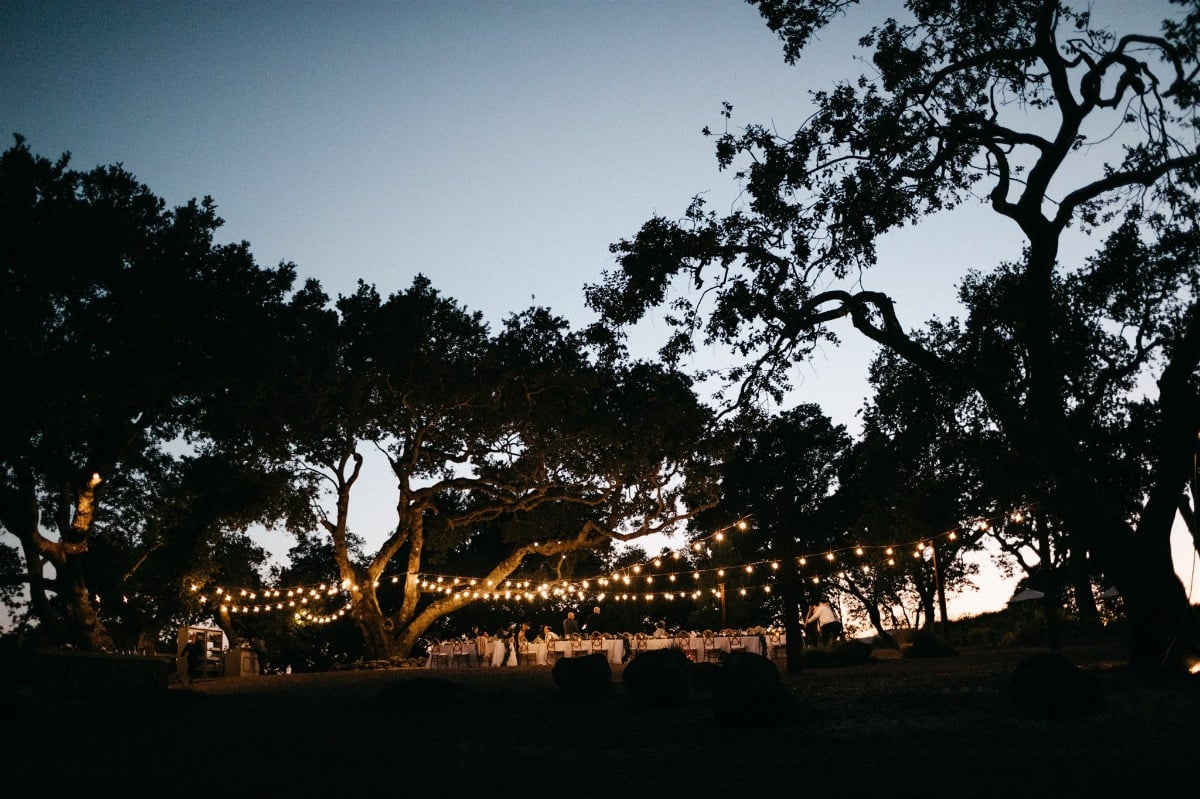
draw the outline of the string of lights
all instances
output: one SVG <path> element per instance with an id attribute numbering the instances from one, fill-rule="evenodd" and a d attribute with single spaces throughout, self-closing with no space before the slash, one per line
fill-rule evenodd
<path id="1" fill-rule="evenodd" d="M 480 577 L 422 572 L 418 577 L 421 591 L 439 593 L 457 601 L 494 601 L 581 600 L 648 601 L 702 598 L 706 592 L 720 597 L 720 588 L 701 588 L 709 576 L 721 582 L 735 574 L 749 580 L 763 568 L 771 579 L 783 565 L 779 559 L 765 559 L 734 565 L 662 571 L 664 556 L 660 555 L 640 564 L 620 568 L 611 574 L 551 583 L 537 578 L 510 577 L 494 587 Z M 324 584 L 289 588 L 214 590 L 215 597 L 222 607 L 234 613 L 259 613 L 285 610 L 295 612 L 297 617 L 315 623 L 328 623 L 344 616 L 351 606 L 348 598 L 336 612 L 319 613 L 312 607 L 316 601 L 349 594 L 356 587 L 345 581 L 338 585 Z M 927 558 L 938 541 L 956 542 L 959 528 L 905 542 L 886 545 L 853 545 L 796 555 L 795 562 L 803 577 L 817 583 L 834 568 L 845 570 L 852 554 L 855 568 L 868 568 L 874 554 L 879 553 L 883 564 L 894 568 L 907 551 L 915 559 Z M 708 541 L 723 542 L 729 529 L 749 530 L 749 516 L 691 541 L 687 548 L 701 552 Z M 979 518 L 967 526 L 981 532 L 1000 519 L 1022 523 L 1026 511 L 1019 510 L 990 518 Z M 772 582 L 739 585 L 735 590 L 742 595 L 772 591 Z M 686 548 L 665 555 L 669 560 L 682 561 Z M 393 575 L 389 581 L 395 585 L 401 578 Z M 201 595 L 201 603 L 209 600 Z"/>

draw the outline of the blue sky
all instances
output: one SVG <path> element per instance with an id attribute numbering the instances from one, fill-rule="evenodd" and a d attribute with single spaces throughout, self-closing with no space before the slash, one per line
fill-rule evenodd
<path id="1" fill-rule="evenodd" d="M 220 241 L 248 240 L 260 265 L 294 261 L 302 278 L 317 277 L 331 295 L 352 292 L 360 277 L 386 294 L 407 288 L 416 272 L 425 273 L 439 290 L 495 321 L 533 304 L 548 306 L 579 324 L 589 321 L 581 289 L 612 265 L 608 244 L 634 233 L 650 215 L 680 216 L 693 194 L 704 194 L 718 211 L 737 199 L 733 178 L 719 172 L 703 127 L 722 130 L 721 103 L 734 105 L 733 125 L 769 121 L 785 132 L 804 119 L 806 91 L 863 69 L 846 25 L 832 27 L 798 66 L 785 66 L 780 45 L 753 7 L 734 0 L 523 0 L 415 2 L 32 2 L 0 0 L 0 134 L 22 133 L 35 153 L 53 158 L 69 150 L 76 169 L 119 162 L 171 205 L 210 194 L 225 221 Z M 954 313 L 955 280 L 969 268 L 986 268 L 1020 253 L 1020 240 L 977 209 L 963 209 L 958 216 L 901 232 L 884 243 L 882 265 L 867 276 L 865 286 L 894 294 L 909 325 Z M 855 433 L 871 347 L 847 329 L 844 344 L 797 368 L 795 401 L 819 402 L 833 419 Z M 390 478 L 377 475 L 377 501 L 358 496 L 355 527 L 368 538 L 391 523 Z M 955 602 L 958 613 L 996 608 L 1011 595 L 1011 585 L 990 577 L 985 589 Z M 1147 0 L 1123 6 L 1137 13 L 1161 2 Z M 663 330 L 650 323 L 645 341 Z"/>

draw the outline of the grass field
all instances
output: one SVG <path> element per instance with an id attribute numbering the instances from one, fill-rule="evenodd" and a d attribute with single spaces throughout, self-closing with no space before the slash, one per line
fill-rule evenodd
<path id="1" fill-rule="evenodd" d="M 837 796 L 1096 797 L 1165 792 L 1167 786 L 1194 784 L 1200 678 L 1152 684 L 1132 678 L 1117 647 L 1102 642 L 1065 648 L 1063 655 L 1102 681 L 1107 703 L 1103 712 L 1068 722 L 1022 718 L 1009 706 L 1008 687 L 1012 670 L 1032 649 L 989 649 L 927 659 L 878 658 L 859 666 L 813 669 L 783 678 L 802 709 L 799 721 L 779 727 L 729 729 L 715 723 L 708 693 L 698 688 L 690 706 L 674 709 L 637 708 L 625 692 L 617 666 L 608 695 L 586 700 L 564 698 L 546 667 L 369 670 L 206 680 L 168 690 L 167 700 L 140 703 L 30 704 L 29 718 L 8 727 L 30 746 L 9 749 L 4 785 L 54 787 L 37 795 L 77 795 L 80 788 L 179 796 L 327 797 L 428 795 L 547 796 L 751 795 L 766 791 Z"/>

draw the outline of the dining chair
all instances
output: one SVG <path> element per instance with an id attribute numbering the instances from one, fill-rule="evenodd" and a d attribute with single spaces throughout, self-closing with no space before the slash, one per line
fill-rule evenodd
<path id="1" fill-rule="evenodd" d="M 707 629 L 702 632 L 701 642 L 702 646 L 702 661 L 707 662 L 720 662 L 722 652 L 715 639 L 715 635 L 713 631 Z"/>
<path id="2" fill-rule="evenodd" d="M 469 667 L 471 662 L 471 657 L 474 647 L 474 643 L 463 640 L 455 640 L 452 645 L 451 654 L 451 665 Z"/>
<path id="3" fill-rule="evenodd" d="M 605 639 L 603 633 L 597 631 L 590 634 L 590 653 L 594 654 L 597 653 L 605 654 Z"/>
<path id="4" fill-rule="evenodd" d="M 680 649 L 690 659 L 694 659 L 694 655 L 691 646 L 691 638 L 690 633 L 684 632 L 678 632 L 674 638 L 674 645 Z"/>
<path id="5" fill-rule="evenodd" d="M 768 647 L 768 657 L 773 661 L 777 659 L 782 655 L 786 663 L 787 648 L 780 630 L 776 629 L 770 629 L 768 633 L 767 643 Z"/>
<path id="6" fill-rule="evenodd" d="M 639 631 L 634 635 L 633 642 L 633 658 L 647 651 L 648 645 L 648 637 L 646 633 Z"/>
<path id="7" fill-rule="evenodd" d="M 449 650 L 440 640 L 435 639 L 430 642 L 430 668 L 437 668 L 440 662 L 443 666 L 448 666 L 450 661 Z"/>
<path id="8" fill-rule="evenodd" d="M 563 656 L 563 651 L 557 647 L 558 639 L 546 640 L 546 661 L 547 665 L 551 665 Z"/>
<path id="9" fill-rule="evenodd" d="M 746 646 L 741 632 L 737 630 L 730 630 L 726 633 L 729 639 L 729 650 L 731 653 L 738 652 L 742 652 L 746 651 Z"/>
<path id="10" fill-rule="evenodd" d="M 519 642 L 518 651 L 518 665 L 537 665 L 536 653 L 531 647 L 528 641 L 524 640 Z"/>
<path id="11" fill-rule="evenodd" d="M 588 654 L 590 650 L 588 643 L 579 633 L 572 633 L 570 639 L 570 651 L 572 657 L 579 657 Z"/>

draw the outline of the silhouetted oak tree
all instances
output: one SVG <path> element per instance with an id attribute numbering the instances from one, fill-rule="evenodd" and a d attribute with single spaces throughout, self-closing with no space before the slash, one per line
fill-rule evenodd
<path id="1" fill-rule="evenodd" d="M 977 392 L 1011 444 L 1054 488 L 1045 500 L 1124 596 L 1133 634 L 1131 658 L 1137 665 L 1177 667 L 1196 655 L 1200 632 L 1170 557 L 1169 536 L 1190 471 L 1200 419 L 1196 371 L 1200 356 L 1200 317 L 1197 313 L 1196 72 L 1197 12 L 1187 5 L 1181 21 L 1158 26 L 1147 14 L 1138 19 L 1146 28 L 1117 35 L 1093 29 L 1086 10 L 1052 0 L 910 2 L 905 20 L 883 20 L 862 38 L 874 72 L 811 94 L 812 115 L 789 137 L 761 124 L 717 136 L 717 160 L 744 181 L 746 208 L 718 216 L 695 199 L 682 222 L 654 217 L 632 238 L 613 245 L 621 268 L 589 291 L 589 302 L 616 325 L 630 324 L 667 299 L 676 276 L 687 280 L 669 299 L 677 334 L 667 342 L 666 355 L 683 357 L 699 332 L 710 342 L 732 344 L 746 359 L 730 376 L 745 395 L 786 390 L 788 368 L 833 334 L 829 325 L 841 320 L 944 381 Z M 1014 302 L 1004 307 L 1013 355 L 1021 360 L 1027 380 L 1019 394 L 997 385 L 987 358 L 949 362 L 906 331 L 891 297 L 856 285 L 855 276 L 875 263 L 879 236 L 980 198 L 1025 240 Z M 1133 515 L 1079 448 L 1079 426 L 1071 422 L 1073 381 L 1088 380 L 1097 396 L 1132 372 L 1157 389 L 1146 431 L 1154 451 L 1145 465 L 1147 492 Z M 1060 354 L 1069 327 L 1053 290 L 1055 272 L 1091 269 L 1102 273 L 1106 318 L 1126 331 L 1101 373 L 1070 375 Z M 788 61 L 799 60 L 809 39 L 836 15 L 875 9 L 845 0 L 760 0 L 755 4 L 782 39 Z M 1097 259 L 1089 264 L 1060 262 L 1060 246 L 1068 229 L 1112 231 Z"/>
<path id="2" fill-rule="evenodd" d="M 212 235 L 221 223 L 210 198 L 171 208 L 119 165 L 80 171 L 69 169 L 67 155 L 55 162 L 33 155 L 20 137 L 0 158 L 0 368 L 7 387 L 0 395 L 0 525 L 18 540 L 33 611 L 46 642 L 92 650 L 111 650 L 114 642 L 96 605 L 101 596 L 89 585 L 89 565 L 99 554 L 112 560 L 91 568 L 117 594 L 160 534 L 214 537 L 222 530 L 221 517 L 257 518 L 236 490 L 197 484 L 164 462 L 181 453 L 195 454 L 215 446 L 214 432 L 236 447 L 247 445 L 245 420 L 262 411 L 263 376 L 273 374 L 294 268 L 259 269 L 245 244 L 216 245 Z M 94 537 L 105 514 L 109 485 L 144 495 L 144 509 L 157 509 L 139 521 L 114 515 L 108 521 L 111 540 L 98 549 Z M 182 520 L 182 507 L 199 492 L 205 495 L 204 512 Z M 186 563 L 176 558 L 166 569 L 178 594 Z M 167 618 L 148 608 L 145 614 L 152 630 Z M 197 538 L 181 549 L 194 553 Z"/>
<path id="3" fill-rule="evenodd" d="M 432 623 L 499 587 L 529 557 L 558 560 L 565 554 L 666 530 L 714 503 L 716 467 L 724 440 L 712 410 L 699 402 L 688 378 L 654 364 L 607 360 L 592 353 L 587 341 L 546 309 L 536 308 L 509 317 L 494 334 L 481 318 L 435 290 L 428 279 L 419 275 L 408 289 L 384 298 L 367 285 L 336 301 L 337 326 L 314 336 L 327 342 L 308 349 L 321 355 L 325 376 L 308 387 L 289 424 L 300 463 L 323 481 L 330 510 L 320 525 L 329 536 L 341 581 L 349 589 L 349 614 L 361 632 L 367 657 L 406 655 Z M 354 558 L 347 545 L 354 490 L 363 474 L 365 449 L 383 455 L 394 481 L 394 523 L 386 530 L 355 529 L 361 537 L 383 540 L 363 561 Z M 499 523 L 503 539 L 473 590 L 462 584 L 449 594 L 427 592 L 420 583 L 430 557 L 439 563 Z"/>

